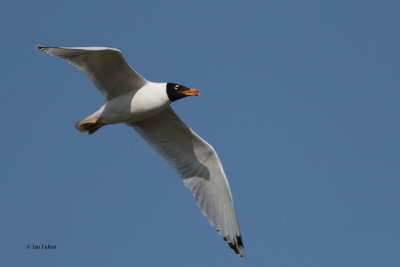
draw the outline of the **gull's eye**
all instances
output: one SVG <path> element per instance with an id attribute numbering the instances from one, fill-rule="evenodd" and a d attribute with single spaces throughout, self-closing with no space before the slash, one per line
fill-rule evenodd
<path id="1" fill-rule="evenodd" d="M 178 90 L 180 86 L 179 85 L 175 85 L 175 90 Z"/>

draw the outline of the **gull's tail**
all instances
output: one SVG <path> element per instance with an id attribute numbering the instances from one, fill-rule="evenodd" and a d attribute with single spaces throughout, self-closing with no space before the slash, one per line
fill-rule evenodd
<path id="1" fill-rule="evenodd" d="M 85 119 L 75 123 L 75 128 L 81 132 L 89 132 L 87 133 L 92 134 L 95 132 L 103 126 L 107 124 L 100 123 L 96 121 L 98 121 L 98 119 L 87 121 Z"/>
<path id="2" fill-rule="evenodd" d="M 89 132 L 87 133 L 92 134 L 95 132 L 103 126 L 107 124 L 100 122 L 100 116 L 104 108 L 104 105 L 102 108 L 89 116 L 75 123 L 75 127 L 78 131 L 83 132 Z"/>

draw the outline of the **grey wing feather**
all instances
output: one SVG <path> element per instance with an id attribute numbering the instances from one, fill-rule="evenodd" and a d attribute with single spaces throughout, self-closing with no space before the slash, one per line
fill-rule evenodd
<path id="1" fill-rule="evenodd" d="M 120 50 L 106 47 L 53 47 L 39 46 L 38 44 L 37 48 L 49 54 L 66 60 L 84 72 L 87 77 L 91 80 L 108 101 L 111 99 L 142 87 L 147 81 L 132 68 L 128 64 L 125 60 Z"/>
<path id="2" fill-rule="evenodd" d="M 245 253 L 237 217 L 232 198 L 230 188 L 220 161 L 213 147 L 205 141 L 193 131 L 184 124 L 170 107 L 156 115 L 148 119 L 127 125 L 133 126 L 138 133 L 160 154 L 164 157 L 180 176 L 184 183 L 192 192 L 197 202 L 203 213 L 208 219 L 211 225 L 216 227 L 217 231 L 235 252 L 245 258 Z"/>

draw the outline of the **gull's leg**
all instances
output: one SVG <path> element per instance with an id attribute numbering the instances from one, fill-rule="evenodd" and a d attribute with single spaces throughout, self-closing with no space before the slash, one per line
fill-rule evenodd
<path id="1" fill-rule="evenodd" d="M 99 118 L 97 118 L 92 120 L 86 121 L 84 120 L 78 123 L 80 124 L 76 127 L 82 132 L 89 132 L 87 133 L 92 134 L 95 132 L 103 126 L 107 124 L 101 123 L 99 122 Z"/>
<path id="2" fill-rule="evenodd" d="M 104 109 L 104 106 L 99 109 L 99 110 L 85 118 L 75 123 L 75 128 L 81 132 L 89 132 L 87 133 L 92 134 L 95 132 L 103 126 L 107 124 L 102 122 L 101 121 L 101 116 Z"/>

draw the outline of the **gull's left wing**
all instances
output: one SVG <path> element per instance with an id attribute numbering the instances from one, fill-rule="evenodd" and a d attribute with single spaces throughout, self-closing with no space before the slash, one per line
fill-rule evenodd
<path id="1" fill-rule="evenodd" d="M 184 183 L 193 193 L 198 205 L 213 227 L 214 225 L 217 231 L 224 239 L 234 251 L 242 257 L 245 257 L 245 253 L 237 217 L 233 202 L 229 185 L 220 161 L 213 147 L 205 141 L 193 131 L 184 124 L 170 107 L 169 107 L 152 117 L 135 123 L 130 123 L 135 129 L 160 155 L 164 157 L 180 176 Z"/>

